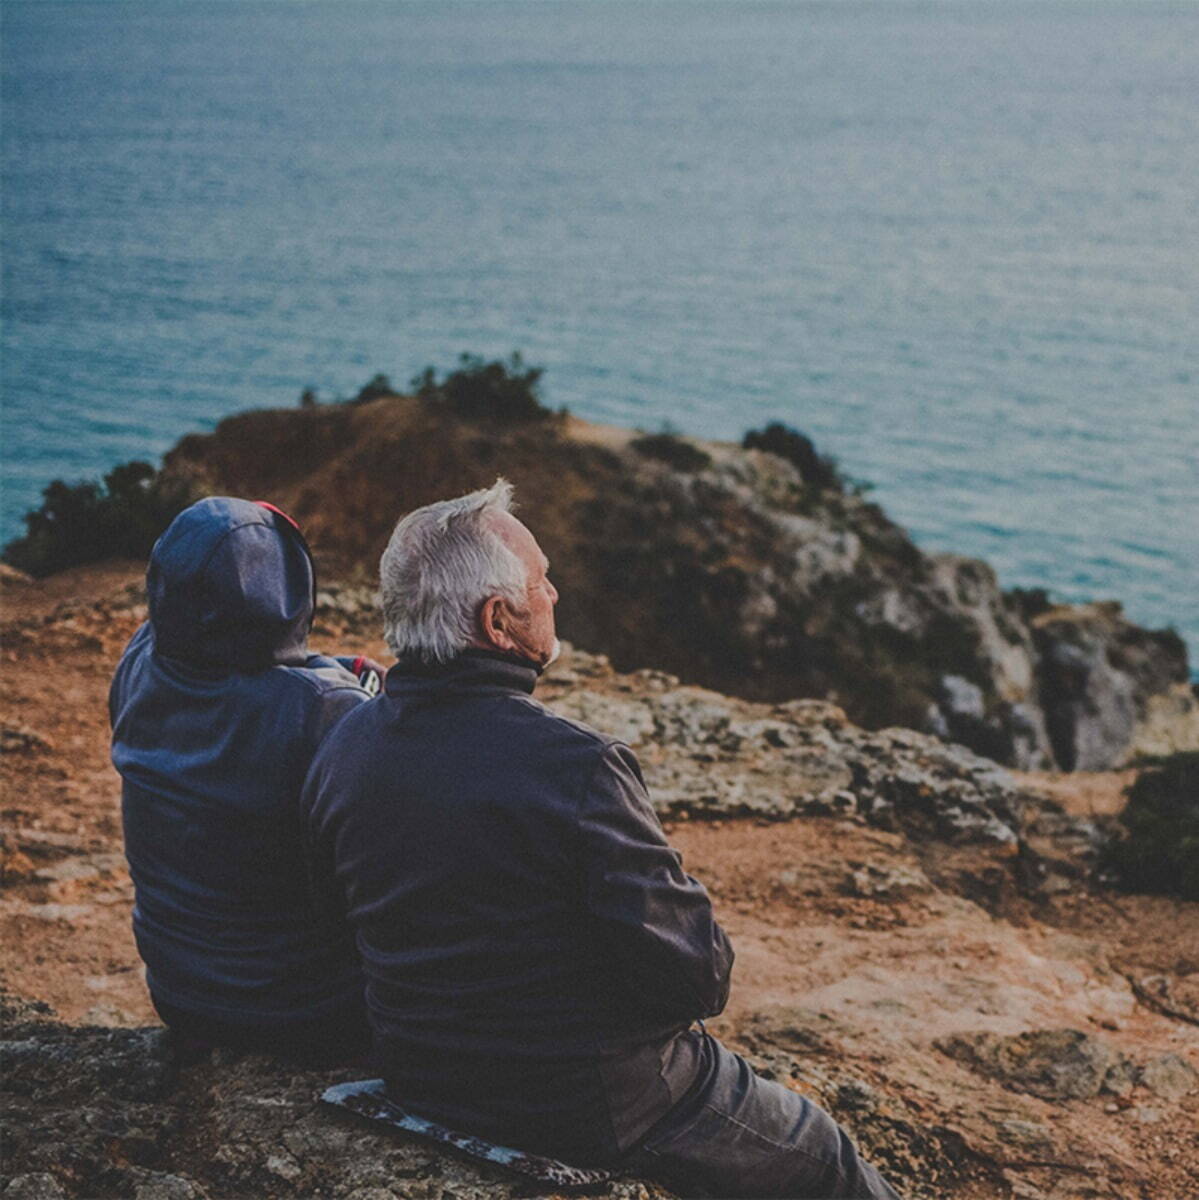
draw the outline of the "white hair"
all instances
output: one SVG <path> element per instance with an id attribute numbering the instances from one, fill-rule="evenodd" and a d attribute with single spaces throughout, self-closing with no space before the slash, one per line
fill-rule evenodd
<path id="1" fill-rule="evenodd" d="M 495 529 L 495 514 L 512 512 L 512 484 L 500 477 L 493 485 L 458 498 L 434 503 L 409 513 L 398 522 L 380 561 L 380 605 L 383 611 L 385 640 L 395 657 L 414 657 L 426 662 L 445 662 L 465 650 L 477 639 L 479 609 L 487 598 L 499 595 L 520 611 L 528 604 L 528 577 L 526 567 Z"/>

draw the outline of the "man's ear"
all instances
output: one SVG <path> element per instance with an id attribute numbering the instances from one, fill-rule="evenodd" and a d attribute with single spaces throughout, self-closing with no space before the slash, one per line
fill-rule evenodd
<path id="1" fill-rule="evenodd" d="M 480 611 L 480 625 L 482 634 L 485 641 L 498 649 L 507 651 L 514 648 L 514 643 L 508 632 L 511 614 L 503 598 L 499 596 L 492 596 L 483 602 Z"/>

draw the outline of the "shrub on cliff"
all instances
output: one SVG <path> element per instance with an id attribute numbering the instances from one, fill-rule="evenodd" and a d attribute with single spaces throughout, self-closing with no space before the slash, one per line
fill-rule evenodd
<path id="1" fill-rule="evenodd" d="M 772 422 L 760 430 L 748 430 L 741 441 L 743 449 L 755 449 L 774 454 L 797 467 L 805 484 L 821 490 L 844 490 L 846 483 L 834 459 L 817 452 L 811 439 L 798 431 L 779 422 Z"/>
<path id="2" fill-rule="evenodd" d="M 357 404 L 369 402 L 383 397 L 394 396 L 398 394 L 393 387 L 388 376 L 382 373 L 378 373 L 360 389 L 352 402 Z"/>
<path id="3" fill-rule="evenodd" d="M 1006 590 L 1004 594 L 1015 606 L 1025 621 L 1030 621 L 1053 608 L 1054 604 L 1047 590 L 1041 587 L 1027 588 L 1016 586 Z"/>
<path id="4" fill-rule="evenodd" d="M 1165 894 L 1199 901 L 1199 751 L 1189 751 L 1154 760 L 1154 765 L 1142 771 L 1128 792 L 1128 804 L 1120 818 L 1127 834 L 1108 845 L 1102 857 L 1102 866 L 1125 890 Z"/>
<path id="5" fill-rule="evenodd" d="M 433 367 L 428 367 L 410 382 L 420 398 L 445 404 L 459 415 L 477 419 L 495 419 L 512 425 L 547 420 L 555 414 L 540 401 L 539 383 L 544 368 L 526 366 L 518 351 L 508 360 L 485 361 L 482 357 L 464 353 L 460 356 L 458 368 L 439 380 Z"/>
<path id="6" fill-rule="evenodd" d="M 712 460 L 709 454 L 673 433 L 664 431 L 656 434 L 642 436 L 630 442 L 630 447 L 642 455 L 664 462 L 676 470 L 689 473 L 701 470 L 711 466 Z"/>
<path id="7" fill-rule="evenodd" d="M 42 507 L 25 513 L 26 535 L 6 544 L 2 558 L 13 566 L 39 578 L 70 567 L 117 557 L 146 558 L 158 535 L 194 497 L 189 487 L 174 480 L 167 480 L 148 463 L 135 461 L 117 466 L 104 477 L 102 484 L 89 480 L 72 485 L 56 479 L 44 489 Z"/>

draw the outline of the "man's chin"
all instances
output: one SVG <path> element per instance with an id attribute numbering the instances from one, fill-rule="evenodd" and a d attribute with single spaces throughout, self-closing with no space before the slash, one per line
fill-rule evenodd
<path id="1" fill-rule="evenodd" d="M 561 640 L 555 637 L 548 657 L 545 660 L 542 665 L 542 669 L 548 668 L 551 665 L 560 657 L 561 651 Z"/>

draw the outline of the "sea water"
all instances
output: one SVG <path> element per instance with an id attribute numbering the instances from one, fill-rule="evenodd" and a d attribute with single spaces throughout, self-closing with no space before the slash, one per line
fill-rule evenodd
<path id="1" fill-rule="evenodd" d="M 400 385 L 425 364 L 448 366 L 463 349 L 494 357 L 518 348 L 546 369 L 545 399 L 589 418 L 729 439 L 775 418 L 805 430 L 928 548 L 988 558 L 1006 585 L 1043 586 L 1062 599 L 1118 597 L 1138 622 L 1174 625 L 1199 647 L 1199 4 L 1140 0 L 729 2 L 225 2 L 148 0 L 130 3 L 5 3 L 3 10 L 3 537 L 11 537 L 49 479 L 97 476 L 119 460 L 156 457 L 180 436 L 245 407 L 291 405 L 308 385 L 327 398 L 351 393 L 378 370 Z"/>

